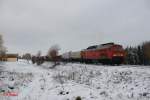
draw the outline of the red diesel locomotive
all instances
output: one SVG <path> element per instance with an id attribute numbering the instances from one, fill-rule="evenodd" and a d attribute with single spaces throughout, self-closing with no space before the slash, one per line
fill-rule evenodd
<path id="1" fill-rule="evenodd" d="M 84 62 L 90 63 L 94 62 L 92 63 L 96 62 L 95 63 L 99 62 L 103 64 L 122 64 L 124 62 L 125 56 L 125 52 L 122 46 L 117 44 L 111 43 L 107 43 L 105 44 L 97 45 L 88 47 L 87 49 L 81 51 L 81 55 L 83 63 Z"/>

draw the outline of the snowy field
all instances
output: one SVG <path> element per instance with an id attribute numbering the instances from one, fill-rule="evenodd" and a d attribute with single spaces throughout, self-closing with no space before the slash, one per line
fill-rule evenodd
<path id="1" fill-rule="evenodd" d="M 0 100 L 75 100 L 79 95 L 82 100 L 150 100 L 150 66 L 124 66 L 126 65 L 118 66 L 110 66 L 94 65 L 78 64 L 74 64 L 70 63 L 66 64 L 62 63 L 54 68 L 48 68 L 52 66 L 52 63 L 45 63 L 40 66 L 33 65 L 26 62 L 26 61 L 21 60 L 17 62 L 0 62 Z"/>

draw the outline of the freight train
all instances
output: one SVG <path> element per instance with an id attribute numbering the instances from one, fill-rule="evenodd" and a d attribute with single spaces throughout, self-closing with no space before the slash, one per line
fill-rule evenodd
<path id="1" fill-rule="evenodd" d="M 67 62 L 75 62 L 90 63 L 95 63 L 110 64 L 116 64 L 118 65 L 124 63 L 125 55 L 125 51 L 121 45 L 113 43 L 105 43 L 107 44 L 96 45 L 90 46 L 86 49 L 80 51 L 74 52 L 67 52 L 61 55 L 61 60 Z"/>
<path id="2" fill-rule="evenodd" d="M 103 64 L 116 65 L 114 64 L 118 65 L 123 64 L 125 60 L 126 53 L 122 46 L 118 44 L 112 43 L 105 43 L 107 44 L 96 45 L 90 46 L 87 48 L 80 51 L 73 52 L 69 52 L 63 53 L 63 54 L 52 58 L 47 56 L 43 56 L 39 57 L 33 56 L 32 58 L 32 62 L 34 63 L 41 64 L 45 61 L 49 61 L 60 62 L 60 61 L 65 62 L 77 62 L 84 63 L 99 64 L 99 63 Z"/>

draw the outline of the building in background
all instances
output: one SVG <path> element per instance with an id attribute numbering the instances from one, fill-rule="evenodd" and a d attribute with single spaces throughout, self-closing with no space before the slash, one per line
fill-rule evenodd
<path id="1" fill-rule="evenodd" d="M 0 61 L 3 61 L 14 62 L 18 61 L 18 54 L 6 54 L 4 55 L 0 55 Z"/>

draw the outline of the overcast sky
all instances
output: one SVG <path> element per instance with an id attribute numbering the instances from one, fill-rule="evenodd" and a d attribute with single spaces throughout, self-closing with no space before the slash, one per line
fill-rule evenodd
<path id="1" fill-rule="evenodd" d="M 142 42 L 150 39 L 150 0 L 0 0 L 0 34 L 2 34 L 5 42 L 5 46 L 7 47 L 9 52 L 16 53 L 23 53 L 28 52 L 36 54 L 39 49 L 45 54 L 51 45 L 55 44 L 59 44 L 61 48 L 61 52 L 73 50 L 74 51 L 86 48 L 91 45 L 99 44 L 109 42 L 113 42 L 121 44 L 125 47 L 125 46 L 130 45 L 135 45 Z"/>

